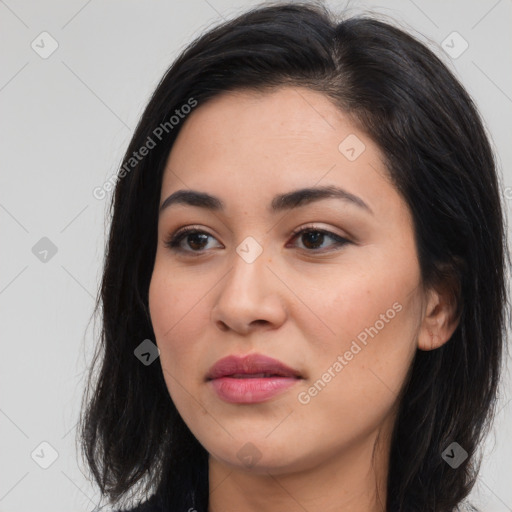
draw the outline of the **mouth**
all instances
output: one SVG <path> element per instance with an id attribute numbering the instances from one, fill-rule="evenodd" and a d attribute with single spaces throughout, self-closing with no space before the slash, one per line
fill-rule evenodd
<path id="1" fill-rule="evenodd" d="M 244 373 L 240 374 L 226 375 L 226 377 L 237 378 L 263 378 L 278 377 L 282 377 L 284 376 L 279 374 L 263 373 L 250 374 L 248 373 Z"/>
<path id="2" fill-rule="evenodd" d="M 234 356 L 229 356 L 218 361 L 212 367 L 207 375 L 206 380 L 219 398 L 228 403 L 243 404 L 251 404 L 264 402 L 292 387 L 303 379 L 300 373 L 296 370 L 275 359 L 258 354 L 251 354 L 244 357 Z"/>
<path id="3" fill-rule="evenodd" d="M 260 354 L 251 354 L 242 357 L 233 355 L 221 359 L 214 364 L 210 369 L 206 377 L 207 380 L 212 380 L 220 378 L 227 377 L 238 379 L 257 378 L 274 378 L 278 377 L 295 378 L 302 378 L 299 371 L 286 365 L 280 361 Z"/>

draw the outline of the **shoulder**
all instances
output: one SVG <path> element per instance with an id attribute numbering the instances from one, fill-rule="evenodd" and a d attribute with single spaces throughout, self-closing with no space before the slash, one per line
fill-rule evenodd
<path id="1" fill-rule="evenodd" d="M 195 507 L 184 508 L 175 504 L 170 506 L 169 502 L 169 498 L 157 492 L 148 499 L 144 501 L 140 500 L 131 508 L 125 508 L 121 509 L 113 508 L 110 512 L 188 512 L 205 512 L 207 509 L 200 508 L 196 503 Z"/>
<path id="2" fill-rule="evenodd" d="M 153 495 L 151 498 L 141 503 L 141 502 L 133 508 L 127 509 L 117 509 L 112 512 L 168 512 L 163 506 L 157 495 Z"/>

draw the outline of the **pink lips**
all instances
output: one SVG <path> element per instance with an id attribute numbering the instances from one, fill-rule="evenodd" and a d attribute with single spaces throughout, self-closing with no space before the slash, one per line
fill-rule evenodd
<path id="1" fill-rule="evenodd" d="M 301 377 L 298 372 L 275 359 L 258 354 L 250 354 L 244 357 L 232 355 L 219 360 L 211 367 L 207 376 L 207 380 L 221 399 L 231 403 L 256 403 L 265 401 L 294 385 Z"/>

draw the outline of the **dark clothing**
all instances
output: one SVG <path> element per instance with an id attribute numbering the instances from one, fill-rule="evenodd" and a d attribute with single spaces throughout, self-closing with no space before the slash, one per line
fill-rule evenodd
<path id="1" fill-rule="evenodd" d="M 142 502 L 142 501 L 132 508 L 128 509 L 117 509 L 112 512 L 189 512 L 206 512 L 207 506 L 204 509 L 198 505 L 194 505 L 193 501 L 187 498 L 183 501 L 169 506 L 169 502 L 158 493 L 156 493 L 148 499 Z M 184 503 L 188 503 L 185 506 Z"/>
<path id="2" fill-rule="evenodd" d="M 134 508 L 129 509 L 117 510 L 114 512 L 172 512 L 166 509 L 161 502 L 161 501 L 157 495 L 153 495 L 150 499 L 143 502 Z"/>

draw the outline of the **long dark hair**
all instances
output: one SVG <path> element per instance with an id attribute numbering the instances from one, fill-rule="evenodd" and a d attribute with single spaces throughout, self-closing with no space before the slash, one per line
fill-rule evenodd
<path id="1" fill-rule="evenodd" d="M 176 111 L 185 114 L 226 90 L 248 89 L 266 91 L 283 85 L 304 86 L 327 96 L 382 149 L 391 181 L 411 209 L 423 286 L 448 286 L 461 319 L 451 339 L 439 349 L 417 352 L 405 386 L 392 440 L 388 484 L 387 511 L 439 512 L 456 510 L 475 484 L 480 462 L 478 448 L 493 419 L 507 324 L 506 251 L 505 226 L 495 162 L 483 124 L 471 98 L 439 58 L 423 44 L 402 30 L 369 15 L 340 19 L 321 4 L 292 2 L 259 6 L 208 31 L 185 48 L 160 81 L 139 122 L 121 166 L 111 206 L 111 222 L 101 286 L 94 313 L 102 311 L 101 338 L 95 353 L 83 399 L 79 437 L 86 460 L 103 496 L 116 504 L 136 487 L 148 496 L 156 492 L 169 509 L 206 511 L 208 502 L 208 454 L 183 422 L 168 393 L 159 361 L 146 367 L 133 353 L 144 339 L 155 340 L 148 309 L 148 291 L 156 253 L 158 210 L 164 166 L 186 115 L 176 117 Z M 469 454 L 456 470 L 443 460 L 442 452 L 455 441 Z M 133 159 L 143 146 L 152 147 L 142 158 Z"/>

